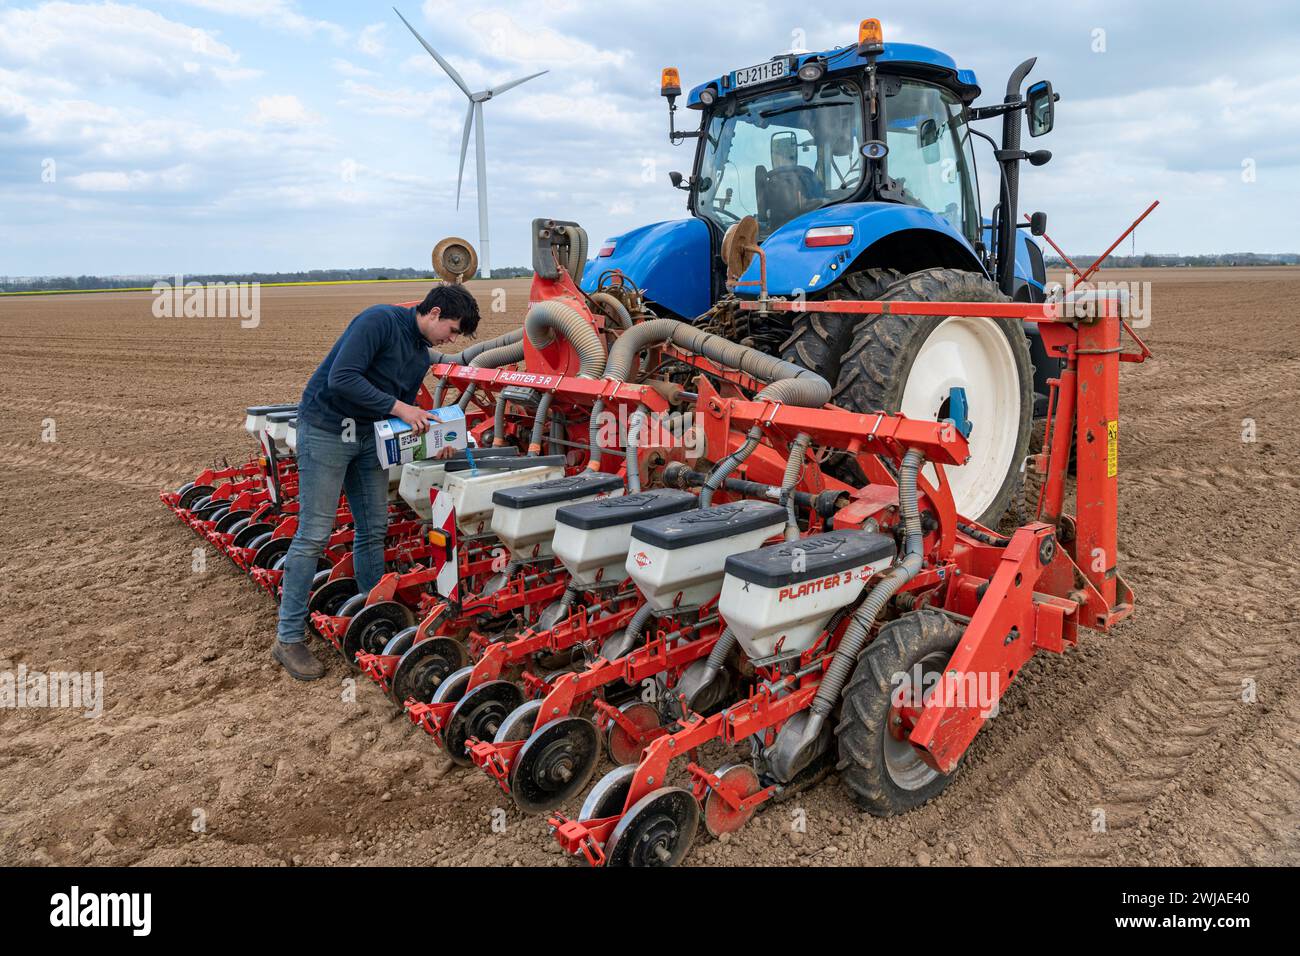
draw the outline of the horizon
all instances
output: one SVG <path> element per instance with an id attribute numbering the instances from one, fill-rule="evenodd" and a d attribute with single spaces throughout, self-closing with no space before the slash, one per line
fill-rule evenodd
<path id="1" fill-rule="evenodd" d="M 322 260 L 422 262 L 435 241 L 451 233 L 478 243 L 476 176 L 468 162 L 459 211 L 454 200 L 465 101 L 385 3 L 205 0 L 141 0 L 137 3 L 24 0 L 0 5 L 0 237 L 6 272 L 35 276 L 301 271 Z M 1129 5 L 1110 0 L 1033 19 L 1027 2 L 979 11 L 951 1 L 883 18 L 886 40 L 931 45 L 977 72 L 984 91 L 977 103 L 996 103 L 1011 67 L 1030 54 L 1040 58 L 1031 78 L 1049 78 L 1060 93 L 1056 131 L 1034 143 L 1054 151 L 1054 161 L 1022 176 L 1022 209 L 1047 211 L 1054 236 L 1067 250 L 1103 247 L 1152 198 L 1163 206 L 1136 234 L 1137 254 L 1178 247 L 1181 255 L 1211 255 L 1245 247 L 1285 256 L 1300 203 L 1300 129 L 1291 64 L 1300 18 L 1294 7 L 1271 1 L 1254 18 L 1219 17 L 1210 3 Z M 853 41 L 860 16 L 890 12 L 835 2 L 816 16 L 759 8 L 739 23 L 704 17 L 683 32 L 650 0 L 627 0 L 613 19 L 587 0 L 529 3 L 497 0 L 466 15 L 447 0 L 414 1 L 398 7 L 475 89 L 539 70 L 551 72 L 491 103 L 485 112 L 493 255 L 497 261 L 529 262 L 527 224 L 537 215 L 574 220 L 586 227 L 593 242 L 650 222 L 687 216 L 683 197 L 668 184 L 669 170 L 690 168 L 693 147 L 671 148 L 657 80 L 660 66 L 676 65 L 688 86 L 795 46 L 821 51 Z M 996 173 L 986 144 L 977 150 L 985 213 L 995 197 Z M 1214 56 L 1192 57 L 1205 22 L 1215 22 Z"/>

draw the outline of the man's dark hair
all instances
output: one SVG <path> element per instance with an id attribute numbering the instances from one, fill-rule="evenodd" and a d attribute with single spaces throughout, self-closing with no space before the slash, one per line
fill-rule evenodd
<path id="1" fill-rule="evenodd" d="M 471 336 L 475 333 L 480 320 L 479 306 L 474 296 L 462 285 L 440 284 L 431 290 L 417 308 L 417 314 L 426 315 L 435 308 L 439 308 L 441 318 L 459 320 L 459 327 L 462 335 Z"/>

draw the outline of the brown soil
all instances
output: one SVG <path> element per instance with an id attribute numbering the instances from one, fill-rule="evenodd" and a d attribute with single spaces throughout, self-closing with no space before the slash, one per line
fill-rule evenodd
<path id="1" fill-rule="evenodd" d="M 418 298 L 423 286 L 397 284 L 263 290 L 261 325 L 246 331 L 233 319 L 154 319 L 148 294 L 0 298 L 1 400 L 10 426 L 0 445 L 0 602 L 5 614 L 0 669 L 103 671 L 104 715 L 92 721 L 67 710 L 0 710 L 0 864 L 540 864 L 561 862 L 542 820 L 522 816 L 483 774 L 452 769 L 427 739 L 365 682 L 347 703 L 343 663 L 328 654 L 329 676 L 316 684 L 296 684 L 269 661 L 275 605 L 211 549 L 204 572 L 192 570 L 197 541 L 156 498 L 220 456 L 244 459 L 243 405 L 296 400 L 304 381 L 348 319 L 368 303 Z M 1064 657 L 1040 656 L 1023 670 L 946 794 L 921 810 L 888 821 L 860 815 L 834 778 L 767 811 L 724 843 L 699 836 L 689 861 L 709 864 L 1243 864 L 1300 862 L 1300 650 L 1293 637 L 1300 610 L 1300 317 L 1291 306 L 1300 290 L 1300 270 L 1109 272 L 1104 278 L 1153 280 L 1152 363 L 1124 367 L 1121 436 L 1121 567 L 1137 594 L 1137 613 L 1109 636 L 1090 635 Z M 487 313 L 484 335 L 517 325 L 527 301 L 527 282 L 478 283 L 485 308 L 494 286 L 506 289 L 505 313 Z M 1243 420 L 1254 419 L 1257 441 L 1243 442 Z M 57 442 L 41 441 L 46 418 L 54 420 Z M 1244 681 L 1255 687 L 1256 703 L 1242 702 Z"/>

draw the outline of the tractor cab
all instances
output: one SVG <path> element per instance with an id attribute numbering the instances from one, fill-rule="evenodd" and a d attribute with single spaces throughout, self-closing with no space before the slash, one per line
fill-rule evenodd
<path id="1" fill-rule="evenodd" d="M 824 54 L 791 55 L 773 60 L 780 78 L 750 85 L 743 80 L 754 69 L 736 71 L 693 90 L 688 105 L 705 111 L 690 190 L 690 209 L 720 233 L 747 214 L 756 217 L 761 240 L 799 216 L 841 203 L 894 202 L 925 209 L 944 219 L 974 250 L 982 232 L 965 104 L 979 92 L 972 75 L 943 70 L 943 55 L 923 47 L 885 47 L 902 60 L 879 65 L 872 84 L 865 79 L 862 59 L 852 47 Z"/>

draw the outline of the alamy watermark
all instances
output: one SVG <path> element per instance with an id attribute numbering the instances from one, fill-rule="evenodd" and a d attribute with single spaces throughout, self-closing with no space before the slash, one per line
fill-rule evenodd
<path id="1" fill-rule="evenodd" d="M 19 665 L 16 671 L 0 671 L 0 709 L 48 709 L 63 708 L 83 711 L 82 716 L 88 719 L 99 718 L 103 712 L 103 672 L 29 671 L 25 665 Z"/>
<path id="2" fill-rule="evenodd" d="M 177 274 L 173 282 L 161 279 L 152 286 L 154 298 L 152 313 L 157 318 L 239 318 L 241 327 L 247 329 L 256 328 L 260 323 L 260 282 L 186 282 L 183 275 Z"/>

